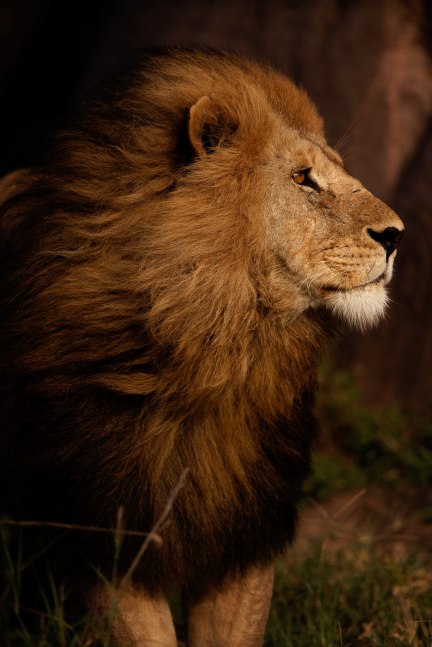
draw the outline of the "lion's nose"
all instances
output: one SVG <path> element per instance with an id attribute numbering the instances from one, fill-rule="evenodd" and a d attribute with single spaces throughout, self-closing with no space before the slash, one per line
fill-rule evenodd
<path id="1" fill-rule="evenodd" d="M 386 228 L 381 232 L 368 228 L 368 233 L 372 239 L 381 244 L 384 248 L 386 252 L 386 256 L 387 260 L 397 247 L 401 240 L 403 235 L 403 230 L 401 230 L 391 226 Z"/>

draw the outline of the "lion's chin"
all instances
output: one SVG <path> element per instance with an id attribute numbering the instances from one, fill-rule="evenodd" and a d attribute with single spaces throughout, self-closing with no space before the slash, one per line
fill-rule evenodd
<path id="1" fill-rule="evenodd" d="M 378 323 L 384 314 L 388 300 L 384 280 L 379 283 L 375 283 L 351 290 L 341 291 L 336 291 L 325 298 L 325 306 L 355 329 L 359 329 L 363 331 L 371 328 Z"/>

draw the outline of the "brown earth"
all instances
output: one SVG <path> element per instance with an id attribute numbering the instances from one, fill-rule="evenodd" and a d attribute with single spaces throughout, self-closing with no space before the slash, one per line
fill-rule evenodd
<path id="1" fill-rule="evenodd" d="M 378 554 L 394 560 L 398 560 L 415 553 L 422 559 L 432 564 L 432 525 L 417 518 L 415 503 L 395 497 L 376 486 L 347 493 L 333 495 L 323 502 L 313 503 L 303 511 L 293 551 L 303 553 L 310 549 L 312 543 L 320 542 L 323 552 L 329 555 L 340 552 L 349 553 L 355 550 L 357 554 L 360 544 L 373 545 L 376 549 Z"/>

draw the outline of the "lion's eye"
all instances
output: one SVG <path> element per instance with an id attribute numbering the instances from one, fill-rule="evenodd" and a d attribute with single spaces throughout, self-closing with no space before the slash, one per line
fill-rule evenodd
<path id="1" fill-rule="evenodd" d="M 292 177 L 294 181 L 298 184 L 302 184 L 305 182 L 306 178 L 306 171 L 300 171 L 295 173 L 294 173 Z"/>
<path id="2" fill-rule="evenodd" d="M 317 191 L 319 190 L 319 188 L 315 181 L 310 177 L 311 168 L 303 169 L 293 174 L 292 177 L 293 181 L 298 185 L 307 186 Z"/>

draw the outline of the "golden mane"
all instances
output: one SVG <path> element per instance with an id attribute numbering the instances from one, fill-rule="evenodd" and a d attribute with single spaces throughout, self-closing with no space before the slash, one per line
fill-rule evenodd
<path id="1" fill-rule="evenodd" d="M 163 509 L 169 492 L 186 467 L 191 473 L 180 495 L 160 553 L 162 562 L 152 566 L 153 553 L 142 563 L 148 588 L 161 589 L 173 581 L 189 589 L 219 578 L 230 568 L 242 568 L 279 550 L 293 534 L 296 498 L 309 466 L 310 443 L 315 431 L 310 404 L 317 360 L 323 344 L 323 331 L 307 312 L 299 315 L 293 307 L 294 289 L 278 288 L 278 271 L 266 249 L 261 205 L 264 187 L 255 183 L 253 169 L 260 164 L 276 123 L 281 120 L 314 141 L 322 142 L 322 122 L 305 93 L 277 73 L 244 60 L 206 53 L 173 50 L 168 56 L 154 56 L 123 86 L 89 107 L 76 126 L 62 136 L 54 162 L 28 175 L 23 189 L 4 203 L 8 219 L 18 224 L 2 251 L 4 312 L 2 366 L 6 398 L 12 402 L 11 451 L 25 456 L 17 481 L 42 482 L 50 465 L 63 466 L 52 476 L 60 492 L 69 492 L 68 503 L 52 505 L 47 494 L 45 515 L 111 524 L 120 505 L 124 505 L 127 526 L 148 529 Z M 205 132 L 197 120 L 197 144 L 190 140 L 194 122 L 188 111 L 204 96 Z M 199 164 L 197 147 L 210 150 L 217 142 L 218 154 L 211 167 Z M 276 527 L 258 544 L 253 529 L 263 516 Z M 17 437 L 26 438 L 26 450 L 15 447 Z M 203 557 L 193 554 L 198 544 Z"/>

